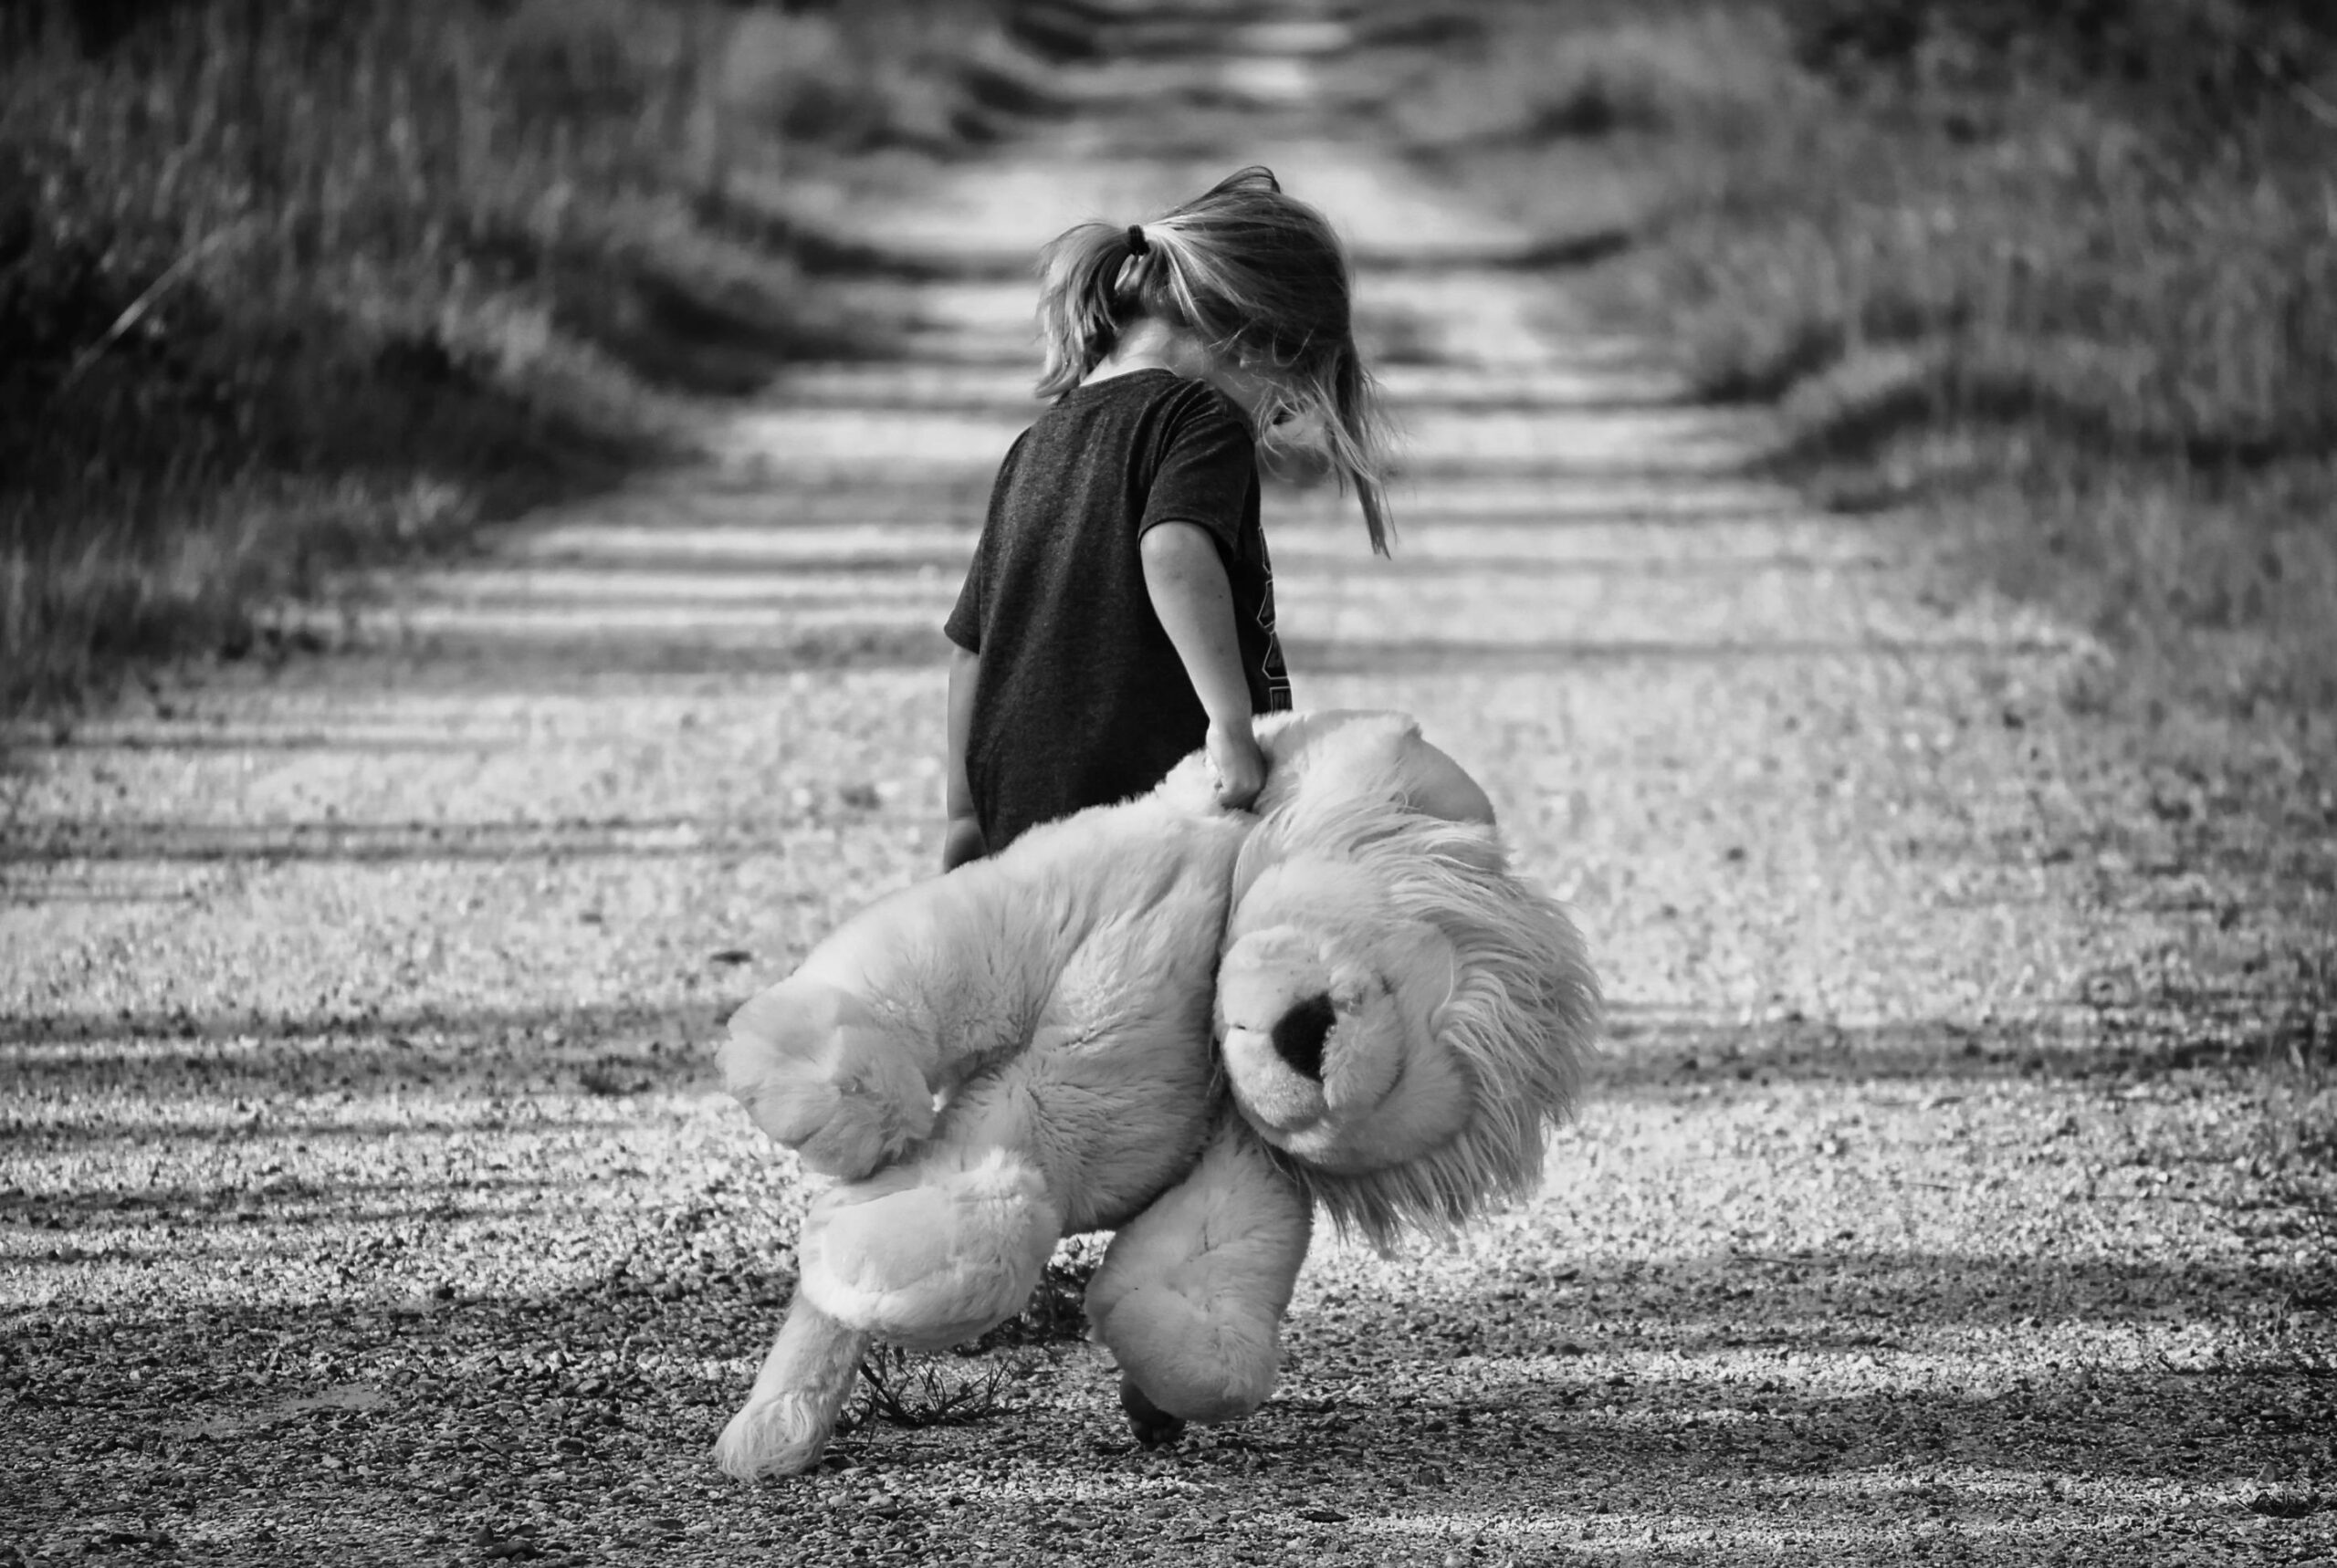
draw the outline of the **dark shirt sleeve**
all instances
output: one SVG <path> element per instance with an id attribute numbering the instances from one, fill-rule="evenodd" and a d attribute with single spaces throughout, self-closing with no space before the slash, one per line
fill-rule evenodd
<path id="1" fill-rule="evenodd" d="M 1139 536 L 1163 522 L 1179 521 L 1200 527 L 1215 539 L 1223 559 L 1240 559 L 1245 504 L 1255 476 L 1254 443 L 1247 428 L 1219 393 L 1197 387 L 1196 395 L 1174 413 L 1164 434 L 1164 448 L 1146 497 L 1137 528 Z"/>
<path id="2" fill-rule="evenodd" d="M 953 643 L 968 652 L 979 653 L 981 646 L 981 614 L 985 549 L 978 544 L 959 596 L 944 624 L 945 634 Z"/>

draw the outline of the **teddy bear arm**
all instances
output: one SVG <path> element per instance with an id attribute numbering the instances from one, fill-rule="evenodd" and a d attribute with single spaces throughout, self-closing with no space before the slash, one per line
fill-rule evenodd
<path id="1" fill-rule="evenodd" d="M 905 1156 L 931 1134 L 937 1102 L 980 1063 L 994 1059 L 1028 1028 L 1047 971 L 1031 958 L 1041 950 L 1012 900 L 1012 879 L 979 864 L 900 890 L 863 911 L 823 940 L 791 976 L 750 999 L 733 1015 L 719 1059 L 727 1088 L 767 1135 L 796 1151 L 809 1169 L 854 1181 Z"/>
<path id="2" fill-rule="evenodd" d="M 718 1059 L 726 1088 L 766 1135 L 796 1151 L 808 1168 L 845 1179 L 858 1179 L 907 1150 L 930 1132 L 934 1113 L 932 1096 L 914 1058 L 854 994 L 801 973 L 753 998 L 733 1016 Z"/>
<path id="3" fill-rule="evenodd" d="M 1210 1423 L 1237 1419 L 1255 1410 L 1270 1394 L 1280 1369 L 1279 1328 L 1311 1239 L 1311 1206 L 1243 1129 L 1222 1129 L 1191 1175 L 1119 1229 L 1086 1293 L 1094 1336 L 1109 1349 L 1141 1399 L 1127 1400 L 1132 1414 L 1147 1406 L 1170 1417 Z"/>

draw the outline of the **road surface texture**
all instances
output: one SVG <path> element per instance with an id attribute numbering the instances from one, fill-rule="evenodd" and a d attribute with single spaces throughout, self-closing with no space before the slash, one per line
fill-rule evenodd
<path id="1" fill-rule="evenodd" d="M 508 529 L 471 559 L 377 585 L 331 656 L 228 665 L 16 742 L 0 873 L 0 1562 L 292 1563 L 2234 1563 L 2329 1561 L 2337 1545 L 2329 1196 L 2280 1132 L 2288 1091 L 2260 1059 L 2329 1025 L 2279 999 L 2326 924 L 2274 831 L 2250 841 L 2215 782 L 2158 772 L 2068 703 L 2107 655 L 2081 634 L 2005 602 L 1944 594 L 1893 519 L 1820 515 L 1745 473 L 1759 421 L 1684 403 L 1651 346 L 1576 316 L 1517 235 L 1356 141 L 1309 131 L 1313 90 L 1347 40 L 1305 17 L 1064 76 L 1086 108 L 881 210 L 835 209 L 878 256 L 865 289 L 916 319 L 903 360 L 802 367 L 710 435 L 707 462 Z M 708 1058 L 722 1019 L 844 915 L 938 864 L 944 616 L 998 456 L 1032 413 L 1029 253 L 1076 217 L 1132 221 L 1256 158 L 1334 214 L 1357 249 L 1367 327 L 1410 436 L 1394 560 L 1373 559 L 1351 504 L 1291 488 L 1269 497 L 1283 622 L 1301 705 L 1402 707 L 1487 784 L 1526 868 L 1572 902 L 1612 993 L 1611 1042 L 1540 1194 L 1449 1249 L 1319 1248 L 1292 1309 L 1284 1384 L 1259 1416 L 1153 1452 L 1129 1443 L 1103 1353 L 1034 1317 L 980 1355 L 886 1364 L 894 1392 L 930 1414 L 929 1382 L 967 1391 L 964 1424 L 862 1423 L 809 1478 L 740 1487 L 708 1458 L 787 1302 L 801 1182 L 716 1088 Z M 2210 951 L 2262 986 L 2191 984 Z"/>

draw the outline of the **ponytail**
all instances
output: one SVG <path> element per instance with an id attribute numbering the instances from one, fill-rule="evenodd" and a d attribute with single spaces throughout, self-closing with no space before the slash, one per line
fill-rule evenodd
<path id="1" fill-rule="evenodd" d="M 1041 288 L 1038 320 L 1043 357 L 1037 394 L 1049 399 L 1073 388 L 1111 351 L 1126 324 L 1141 313 L 1137 302 L 1143 274 L 1152 266 L 1141 227 L 1117 228 L 1099 221 L 1076 225 L 1044 246 L 1040 255 Z"/>
<path id="2" fill-rule="evenodd" d="M 1272 406 L 1261 410 L 1257 440 L 1265 452 L 1305 444 L 1317 449 L 1346 488 L 1356 490 L 1374 552 L 1387 555 L 1392 537 L 1385 490 L 1389 437 L 1375 381 L 1362 364 L 1352 334 L 1349 277 L 1343 248 L 1328 223 L 1314 207 L 1285 195 L 1270 170 L 1252 166 L 1147 225 L 1122 227 L 1094 221 L 1070 228 L 1041 250 L 1039 325 L 1044 360 L 1037 392 L 1051 398 L 1076 386 L 1114 348 L 1129 321 L 1151 316 L 1192 330 L 1217 354 L 1274 382 Z"/>

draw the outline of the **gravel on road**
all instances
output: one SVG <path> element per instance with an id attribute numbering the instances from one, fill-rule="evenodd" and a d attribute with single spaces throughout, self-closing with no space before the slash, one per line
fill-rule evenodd
<path id="1" fill-rule="evenodd" d="M 1574 904 L 1614 999 L 1611 1039 L 1541 1194 L 1451 1247 L 1318 1248 L 1291 1312 L 1286 1379 L 1258 1417 L 1151 1451 L 1131 1444 L 1102 1354 L 1036 1316 L 981 1353 L 878 1367 L 929 1410 L 927 1382 L 963 1392 L 962 1422 L 905 1427 L 871 1413 L 810 1477 L 742 1488 L 707 1456 L 788 1301 L 802 1182 L 718 1092 L 708 1057 L 722 1018 L 846 914 L 938 862 L 942 618 L 969 550 L 991 465 L 1030 413 L 1029 289 L 991 265 L 1090 211 L 1137 217 L 1225 162 L 1128 148 L 1103 122 L 953 169 L 914 210 L 865 214 L 871 246 L 966 258 L 961 274 L 909 284 L 921 323 L 907 362 L 804 367 L 710 436 L 707 462 L 515 527 L 474 560 L 376 584 L 333 655 L 183 673 L 76 722 L 12 737 L 0 859 L 0 1563 L 2260 1563 L 2337 1561 L 2337 1290 L 2327 1093 L 2279 1061 L 2328 1050 L 2332 800 L 2275 744 L 2235 735 L 2224 774 L 2174 773 L 2078 699 L 2107 654 L 2082 633 L 2007 602 L 1944 594 L 1903 524 L 1818 513 L 1747 474 L 1758 418 L 1684 403 L 1648 345 L 1569 315 L 1501 226 L 1361 147 L 1309 140 L 1285 108 L 1247 146 L 1349 228 L 1412 453 L 1389 563 L 1330 496 L 1270 497 L 1284 630 L 1304 706 L 1403 707 L 1487 783 L 1525 866 Z"/>

